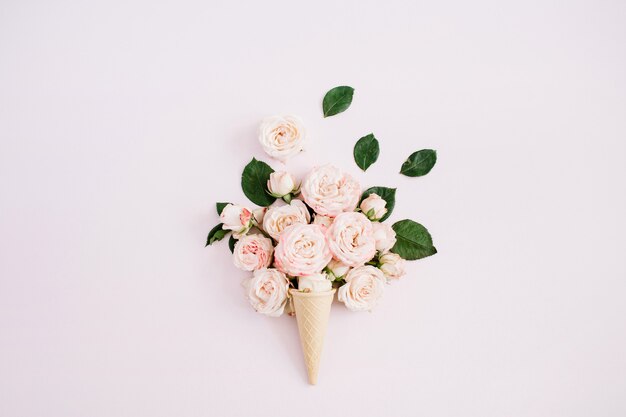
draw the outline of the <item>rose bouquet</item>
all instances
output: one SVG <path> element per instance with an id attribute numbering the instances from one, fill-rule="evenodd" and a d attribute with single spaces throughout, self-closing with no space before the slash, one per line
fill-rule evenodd
<path id="1" fill-rule="evenodd" d="M 339 300 L 351 311 L 370 311 L 378 304 L 387 285 L 405 275 L 405 261 L 423 258 L 437 253 L 427 228 L 416 222 L 405 218 L 390 225 L 386 221 L 394 210 L 396 189 L 379 186 L 364 189 L 351 175 L 332 165 L 314 166 L 301 180 L 284 171 L 275 171 L 266 163 L 253 158 L 242 171 L 242 189 L 247 198 L 260 208 L 254 208 L 228 203 L 216 203 L 221 222 L 208 233 L 207 246 L 230 235 L 229 244 L 235 267 L 252 273 L 243 283 L 248 301 L 257 312 L 273 317 L 280 316 L 286 311 L 296 316 L 310 382 L 315 385 L 326 327 L 335 291 Z M 265 119 L 259 127 L 259 140 L 265 152 L 271 157 L 283 162 L 301 152 L 307 136 L 303 122 L 297 116 L 278 116 Z M 400 174 L 415 177 L 427 174 L 436 163 L 436 151 L 425 149 L 413 153 L 402 165 Z M 323 99 L 324 118 L 345 111 L 351 103 L 354 89 L 342 85 L 329 91 Z M 378 141 L 372 133 L 356 141 L 353 157 L 357 165 L 364 171 L 377 160 L 380 150 Z"/>

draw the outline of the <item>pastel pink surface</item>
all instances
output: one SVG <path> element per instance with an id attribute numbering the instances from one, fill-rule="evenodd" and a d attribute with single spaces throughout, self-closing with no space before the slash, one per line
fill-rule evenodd
<path id="1" fill-rule="evenodd" d="M 289 1 L 252 2 L 112 0 L 104 2 L 4 0 L 0 7 L 0 417 L 316 416 L 508 416 L 626 416 L 625 250 L 626 106 L 625 3 L 619 1 L 529 2 Z M 366 186 L 398 187 L 396 208 L 389 222 L 411 217 L 432 231 L 438 255 L 407 265 L 407 275 L 387 288 L 373 313 L 350 313 L 340 304 L 333 305 L 317 387 L 308 386 L 294 319 L 261 317 L 247 304 L 241 282 L 249 273 L 235 269 L 226 242 L 204 249 L 207 232 L 218 222 L 215 201 L 248 204 L 240 189 L 241 171 L 253 156 L 301 178 L 311 166 L 332 162 Z M 284 112 L 301 116 L 311 137 L 304 153 L 283 165 L 264 156 L 256 134 L 260 119 Z M 438 150 L 438 165 L 423 179 L 398 175 L 403 160 L 422 147 Z M 328 88 L 348 84 L 355 87 L 354 103 L 345 113 L 322 119 L 321 100 Z M 372 131 L 381 142 L 380 159 L 363 174 L 352 161 L 353 143 Z"/>

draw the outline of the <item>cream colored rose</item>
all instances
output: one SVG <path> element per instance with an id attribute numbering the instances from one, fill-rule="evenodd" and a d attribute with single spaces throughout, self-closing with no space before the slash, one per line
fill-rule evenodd
<path id="1" fill-rule="evenodd" d="M 384 274 L 381 270 L 373 266 L 367 265 L 352 269 L 347 275 L 345 279 L 346 283 L 338 289 L 338 300 L 344 303 L 349 310 L 356 311 L 370 311 L 378 302 L 383 294 L 386 281 Z"/>
<path id="2" fill-rule="evenodd" d="M 263 221 L 266 211 L 267 213 L 267 209 L 266 207 L 262 207 L 253 210 L 253 217 L 255 226 L 259 227 L 262 226 Z"/>
<path id="3" fill-rule="evenodd" d="M 375 221 L 380 220 L 387 212 L 386 206 L 387 202 L 375 193 L 372 193 L 366 198 L 361 202 L 360 207 L 361 210 L 370 220 Z"/>
<path id="4" fill-rule="evenodd" d="M 332 259 L 326 267 L 326 269 L 332 277 L 333 280 L 337 278 L 341 278 L 345 276 L 351 268 L 340 261 L 336 260 L 337 259 Z"/>
<path id="5" fill-rule="evenodd" d="M 327 232 L 328 245 L 334 258 L 349 266 L 355 267 L 359 266 L 372 259 L 376 252 L 375 241 L 373 233 L 372 223 L 363 213 L 353 212 L 339 214 Z"/>
<path id="6" fill-rule="evenodd" d="M 316 274 L 321 272 L 328 263 L 332 257 L 326 241 L 325 235 L 320 226 L 311 224 L 295 224 L 286 228 L 280 235 L 279 242 L 275 249 L 275 265 L 278 269 L 287 274 L 293 276 L 303 276 Z"/>
<path id="7" fill-rule="evenodd" d="M 268 189 L 271 195 L 278 198 L 281 198 L 297 190 L 298 185 L 292 175 L 286 172 L 282 171 L 278 171 L 270 174 L 270 177 L 268 181 Z"/>
<path id="8" fill-rule="evenodd" d="M 325 216 L 334 217 L 343 212 L 349 212 L 354 211 L 358 203 L 360 196 L 360 187 L 357 181 L 347 174 L 336 168 L 330 165 L 326 165 L 312 169 L 302 182 L 301 193 L 304 200 L 316 213 Z"/>
<path id="9" fill-rule="evenodd" d="M 390 252 L 385 254 L 379 258 L 380 269 L 389 280 L 395 280 L 400 278 L 405 275 L 405 267 L 406 261 L 398 255 Z"/>
<path id="10" fill-rule="evenodd" d="M 296 116 L 287 115 L 285 116 L 275 116 L 264 119 L 259 128 L 259 140 L 265 152 L 270 156 L 283 162 L 302 151 L 306 137 L 306 132 L 301 119 Z"/>
<path id="11" fill-rule="evenodd" d="M 270 239 L 258 234 L 249 234 L 238 240 L 234 247 L 233 256 L 235 266 L 243 270 L 250 271 L 270 267 L 272 256 L 274 250 L 273 243 Z"/>
<path id="12" fill-rule="evenodd" d="M 333 218 L 326 216 L 321 215 L 317 215 L 316 214 L 312 223 L 315 224 L 320 225 L 323 229 L 327 229 L 332 224 L 333 220 Z"/>
<path id="13" fill-rule="evenodd" d="M 278 240 L 281 233 L 284 229 L 294 224 L 308 224 L 310 220 L 310 215 L 308 210 L 303 202 L 297 199 L 293 199 L 289 204 L 285 204 L 280 201 L 278 201 L 268 209 L 264 217 L 263 224 L 263 230 L 276 240 Z"/>
<path id="14" fill-rule="evenodd" d="M 331 281 L 327 277 L 327 275 L 323 273 L 318 273 L 320 274 L 315 274 L 306 276 L 298 277 L 298 289 L 306 291 L 307 290 L 311 292 L 324 292 L 332 290 L 332 285 Z"/>
<path id="15" fill-rule="evenodd" d="M 280 316 L 284 310 L 288 295 L 289 282 L 285 274 L 275 269 L 259 269 L 254 272 L 251 278 L 245 280 L 243 284 L 246 291 L 247 297 L 250 303 L 257 312 L 274 317 Z"/>
<path id="16" fill-rule="evenodd" d="M 244 207 L 231 204 L 227 204 L 223 209 L 220 215 L 220 220 L 223 225 L 222 228 L 226 230 L 232 230 L 233 236 L 238 239 L 242 236 L 245 235 L 252 226 L 253 222 L 252 223 L 253 218 L 252 211 Z"/>
<path id="17" fill-rule="evenodd" d="M 372 224 L 373 228 L 373 232 L 375 240 L 376 250 L 380 253 L 386 253 L 395 245 L 396 241 L 396 234 L 392 227 L 385 223 L 374 222 Z"/>

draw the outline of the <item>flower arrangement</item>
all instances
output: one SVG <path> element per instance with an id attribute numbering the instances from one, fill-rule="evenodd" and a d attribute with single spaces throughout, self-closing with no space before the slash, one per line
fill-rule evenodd
<path id="1" fill-rule="evenodd" d="M 329 313 L 334 294 L 350 311 L 370 311 L 379 303 L 388 284 L 398 280 L 405 274 L 405 262 L 431 256 L 437 252 L 427 228 L 412 220 L 401 220 L 390 225 L 386 221 L 394 210 L 396 189 L 376 186 L 364 190 L 351 175 L 332 165 L 315 166 L 301 180 L 284 171 L 276 171 L 266 163 L 253 158 L 244 168 L 241 182 L 244 195 L 259 208 L 227 203 L 216 203 L 221 222 L 208 233 L 207 246 L 223 239 L 230 234 L 229 243 L 235 267 L 252 273 L 243 283 L 248 301 L 257 312 L 272 317 L 280 316 L 286 311 L 296 315 L 311 384 L 316 383 L 320 354 Z M 259 141 L 264 151 L 272 158 L 284 162 L 302 151 L 307 135 L 303 121 L 298 116 L 286 115 L 264 119 L 259 128 Z M 412 153 L 401 166 L 400 173 L 410 177 L 425 176 L 436 164 L 436 152 L 428 148 Z M 331 89 L 325 96 L 322 107 L 324 117 L 333 116 L 347 110 L 352 101 L 354 90 L 346 85 Z M 379 142 L 372 133 L 356 141 L 353 154 L 357 166 L 365 171 L 377 160 L 380 152 Z"/>

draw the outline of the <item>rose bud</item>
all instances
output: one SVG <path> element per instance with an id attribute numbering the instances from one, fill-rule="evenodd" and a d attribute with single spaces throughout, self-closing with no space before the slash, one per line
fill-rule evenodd
<path id="1" fill-rule="evenodd" d="M 380 269 L 385 275 L 389 280 L 396 280 L 402 277 L 405 273 L 405 267 L 406 261 L 397 254 L 389 252 L 380 257 L 379 262 L 381 264 Z"/>
<path id="2" fill-rule="evenodd" d="M 278 198 L 281 198 L 293 192 L 297 189 L 297 185 L 295 180 L 289 173 L 282 171 L 278 171 L 270 174 L 267 186 L 269 190 L 271 195 Z"/>
<path id="3" fill-rule="evenodd" d="M 232 230 L 233 236 L 238 239 L 242 236 L 246 234 L 253 224 L 253 213 L 247 208 L 229 203 L 225 206 L 220 215 L 220 220 L 223 224 L 222 228 L 225 230 Z"/>
<path id="4" fill-rule="evenodd" d="M 350 270 L 350 266 L 346 265 L 340 261 L 332 259 L 325 269 L 330 273 L 332 280 L 344 277 L 348 272 Z"/>
<path id="5" fill-rule="evenodd" d="M 392 227 L 385 223 L 375 222 L 372 223 L 376 249 L 381 254 L 388 252 L 395 244 L 396 242 L 396 234 Z"/>
<path id="6" fill-rule="evenodd" d="M 372 221 L 377 221 L 381 219 L 387 212 L 386 205 L 386 201 L 376 194 L 372 193 L 366 198 L 361 202 L 360 207 L 361 211 Z"/>

